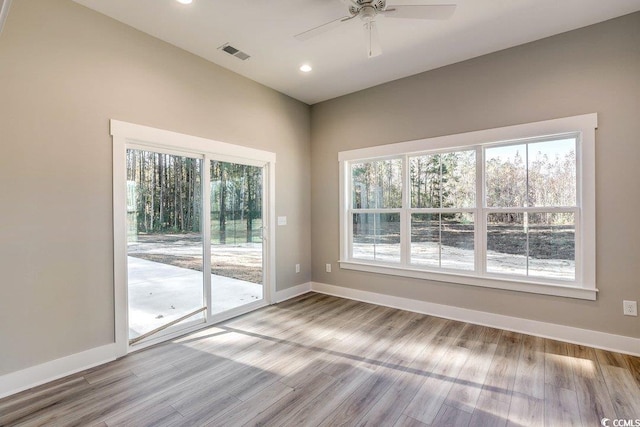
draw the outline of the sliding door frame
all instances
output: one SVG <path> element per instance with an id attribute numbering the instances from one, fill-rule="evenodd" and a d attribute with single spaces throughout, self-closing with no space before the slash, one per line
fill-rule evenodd
<path id="1" fill-rule="evenodd" d="M 113 196 L 114 270 L 114 303 L 116 358 L 129 353 L 211 325 L 218 322 L 259 308 L 271 304 L 275 295 L 275 167 L 276 157 L 275 153 L 140 125 L 115 120 L 111 120 L 110 124 L 113 143 Z M 204 207 L 202 216 L 204 297 L 207 308 L 203 322 L 197 321 L 189 322 L 177 330 L 169 330 L 157 336 L 146 339 L 132 347 L 129 343 L 128 324 L 128 292 L 126 198 L 126 149 L 146 150 L 201 159 L 202 163 L 202 202 Z M 210 192 L 208 188 L 210 164 L 212 160 L 263 167 L 263 299 L 219 314 L 211 314 L 211 275 L 204 273 L 211 270 Z"/>

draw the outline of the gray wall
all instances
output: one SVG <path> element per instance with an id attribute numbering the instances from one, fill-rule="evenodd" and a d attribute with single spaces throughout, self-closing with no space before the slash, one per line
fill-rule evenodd
<path id="1" fill-rule="evenodd" d="M 289 225 L 277 228 L 277 286 L 278 290 L 310 281 L 310 179 L 310 107 L 67 0 L 15 0 L 0 39 L 0 221 L 0 375 L 112 342 L 114 338 L 111 141 L 108 124 L 111 118 L 276 152 L 277 156 L 276 215 L 287 215 Z M 302 273 L 295 274 L 295 263 L 301 263 Z"/>
<path id="2" fill-rule="evenodd" d="M 312 106 L 312 229 L 313 281 L 460 307 L 635 337 L 640 337 L 639 317 L 625 317 L 622 313 L 622 299 L 640 300 L 640 193 L 637 186 L 640 181 L 640 12 L 610 21 L 392 82 Z M 596 146 L 597 202 L 597 285 L 600 291 L 596 302 L 393 277 L 339 269 L 336 262 L 339 258 L 338 151 L 563 117 L 593 112 L 600 114 Z M 325 263 L 333 263 L 333 273 L 325 273 Z"/>

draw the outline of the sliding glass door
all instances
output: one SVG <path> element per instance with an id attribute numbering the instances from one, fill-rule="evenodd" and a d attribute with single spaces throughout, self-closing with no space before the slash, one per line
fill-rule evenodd
<path id="1" fill-rule="evenodd" d="M 187 155 L 129 147 L 126 151 L 126 175 L 127 277 L 129 345 L 135 345 L 198 324 L 228 317 L 264 302 L 265 263 L 263 235 L 264 203 L 263 196 L 265 185 L 264 166 L 218 161 L 209 156 Z"/>
<path id="2" fill-rule="evenodd" d="M 132 344 L 148 336 L 152 336 L 178 324 L 184 325 L 204 321 L 205 309 L 202 209 L 202 179 L 203 159 L 168 154 L 145 150 L 127 149 L 127 247 L 129 319 L 129 339 Z"/>

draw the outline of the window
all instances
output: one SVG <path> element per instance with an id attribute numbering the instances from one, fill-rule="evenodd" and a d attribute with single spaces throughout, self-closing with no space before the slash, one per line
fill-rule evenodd
<path id="1" fill-rule="evenodd" d="M 474 285 L 595 300 L 595 247 L 594 144 L 598 116 L 591 114 L 516 126 L 341 152 L 341 267 L 351 269 Z"/>

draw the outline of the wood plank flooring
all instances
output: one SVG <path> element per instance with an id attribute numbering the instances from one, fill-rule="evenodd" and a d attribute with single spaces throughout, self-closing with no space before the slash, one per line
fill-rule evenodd
<path id="1" fill-rule="evenodd" d="M 228 321 L 182 338 L 131 354 L 119 360 L 0 400 L 0 425 L 15 426 L 303 426 L 598 426 L 602 418 L 640 419 L 640 358 L 623 355 L 581 346 L 322 295 L 311 293 Z"/>

